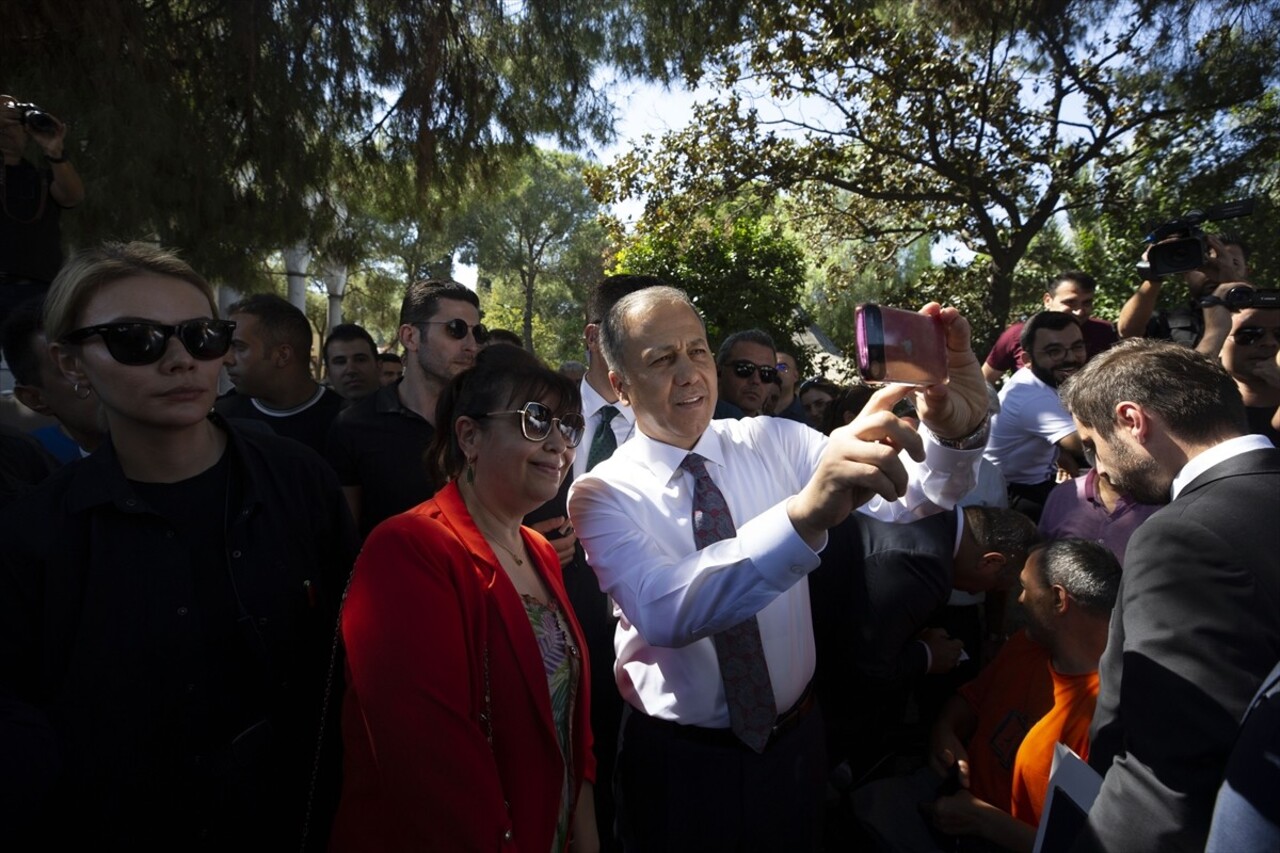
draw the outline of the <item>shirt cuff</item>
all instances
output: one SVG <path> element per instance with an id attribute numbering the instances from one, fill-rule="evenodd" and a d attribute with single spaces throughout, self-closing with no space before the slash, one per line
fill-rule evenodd
<path id="1" fill-rule="evenodd" d="M 824 531 L 819 549 L 811 549 L 795 529 L 787 512 L 788 498 L 767 510 L 740 527 L 737 536 L 742 555 L 752 563 L 766 583 L 782 591 L 794 585 L 800 576 L 806 575 L 820 564 L 819 552 L 827 545 L 827 535 Z"/>

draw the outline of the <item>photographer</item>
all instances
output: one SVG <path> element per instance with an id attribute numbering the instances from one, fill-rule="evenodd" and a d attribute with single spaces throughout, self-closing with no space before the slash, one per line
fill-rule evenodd
<path id="1" fill-rule="evenodd" d="M 1203 264 L 1184 273 L 1190 298 L 1189 303 L 1172 309 L 1155 310 L 1163 284 L 1163 277 L 1151 274 L 1146 263 L 1155 243 L 1148 245 L 1138 270 L 1145 277 L 1138 289 L 1125 303 L 1116 325 L 1120 338 L 1145 337 L 1169 340 L 1191 347 L 1204 354 L 1216 356 L 1231 329 L 1231 313 L 1224 304 L 1216 303 L 1205 306 L 1200 303 L 1212 295 L 1221 298 L 1224 293 L 1247 277 L 1247 249 L 1242 243 L 1225 235 L 1205 234 L 1208 249 Z"/>
<path id="2" fill-rule="evenodd" d="M 66 126 L 54 116 L 30 104 L 23 104 L 10 95 L 0 94 L 0 151 L 3 155 L 4 169 L 0 181 L 0 323 L 14 306 L 34 296 L 42 296 L 62 265 L 63 255 L 59 218 L 62 209 L 77 206 L 84 198 L 84 189 L 81 179 L 67 158 L 64 148 Z M 42 170 L 23 157 L 30 139 L 39 147 L 48 166 Z"/>

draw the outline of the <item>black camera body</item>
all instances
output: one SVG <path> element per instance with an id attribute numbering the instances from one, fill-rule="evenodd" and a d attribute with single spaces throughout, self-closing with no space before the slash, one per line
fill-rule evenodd
<path id="1" fill-rule="evenodd" d="M 28 129 L 37 133 L 54 133 L 58 127 L 55 119 L 37 105 L 33 103 L 15 103 L 11 106 L 19 112 L 19 121 Z"/>
<path id="2" fill-rule="evenodd" d="M 1207 237 L 1200 226 L 1204 222 L 1236 218 L 1252 214 L 1255 204 L 1254 199 L 1250 198 L 1212 207 L 1206 211 L 1192 210 L 1184 217 L 1158 226 L 1146 237 L 1146 241 L 1152 244 L 1147 254 L 1146 266 L 1139 264 L 1140 271 L 1152 278 L 1195 270 L 1205 264 L 1209 249 Z"/>

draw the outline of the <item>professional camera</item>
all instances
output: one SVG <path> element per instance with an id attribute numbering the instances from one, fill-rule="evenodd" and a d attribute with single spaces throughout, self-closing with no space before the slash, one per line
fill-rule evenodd
<path id="1" fill-rule="evenodd" d="M 1221 297 L 1212 294 L 1201 297 L 1198 301 L 1199 306 L 1203 308 L 1221 305 L 1232 311 L 1237 311 L 1250 308 L 1271 309 L 1280 309 L 1280 290 L 1257 289 L 1246 285 L 1242 285 L 1231 288 Z"/>
<path id="2" fill-rule="evenodd" d="M 19 121 L 31 131 L 44 134 L 56 132 L 57 123 L 54 118 L 34 103 L 13 103 L 11 107 L 19 111 Z"/>
<path id="3" fill-rule="evenodd" d="M 1161 225 L 1153 229 L 1145 239 L 1151 246 L 1147 254 L 1147 262 L 1138 264 L 1139 271 L 1149 278 L 1157 278 L 1172 274 L 1190 271 L 1203 266 L 1208 256 L 1208 244 L 1206 234 L 1200 227 L 1201 223 L 1236 218 L 1252 214 L 1256 202 L 1251 198 L 1212 207 L 1206 211 L 1192 210 L 1185 217 Z"/>

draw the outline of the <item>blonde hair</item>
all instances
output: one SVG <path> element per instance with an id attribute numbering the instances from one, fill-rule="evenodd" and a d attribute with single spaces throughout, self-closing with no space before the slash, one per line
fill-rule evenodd
<path id="1" fill-rule="evenodd" d="M 79 252 L 63 266 L 54 280 L 46 297 L 44 309 L 44 330 L 49 342 L 58 341 L 77 328 L 77 321 L 86 304 L 100 288 L 115 281 L 134 276 L 147 275 L 175 278 L 195 286 L 207 299 L 213 318 L 218 315 L 216 298 L 212 286 L 188 264 L 173 252 L 142 242 L 119 243 L 110 242 Z"/>

